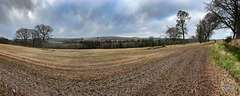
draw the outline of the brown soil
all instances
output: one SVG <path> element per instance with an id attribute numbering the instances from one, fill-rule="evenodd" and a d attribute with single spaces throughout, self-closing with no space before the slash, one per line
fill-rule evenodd
<path id="1" fill-rule="evenodd" d="M 41 62 L 38 60 L 23 58 L 23 57 L 8 53 L 0 53 L 0 88 L 5 90 L 0 90 L 0 95 L 6 95 L 13 94 L 12 90 L 19 92 L 14 94 L 41 95 L 41 96 L 50 95 L 73 95 L 77 96 L 86 95 L 115 95 L 113 96 L 119 95 L 123 96 L 128 95 L 157 95 L 164 96 L 179 95 L 189 96 L 196 95 L 224 95 L 239 96 L 239 86 L 225 70 L 218 68 L 207 62 L 208 56 L 209 56 L 208 49 L 209 45 L 196 45 L 194 46 L 189 46 L 178 48 L 167 49 L 151 54 L 139 57 L 134 59 L 133 57 L 127 61 L 122 60 L 117 60 L 113 63 L 102 64 L 83 66 L 75 65 L 50 64 L 52 63 Z"/>

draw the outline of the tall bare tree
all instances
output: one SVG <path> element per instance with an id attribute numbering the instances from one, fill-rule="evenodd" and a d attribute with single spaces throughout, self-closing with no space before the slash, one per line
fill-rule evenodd
<path id="1" fill-rule="evenodd" d="M 185 34 L 187 34 L 186 20 L 187 21 L 189 21 L 191 18 L 188 13 L 182 10 L 179 10 L 177 14 L 177 18 L 179 18 L 175 21 L 177 22 L 176 26 L 180 29 L 181 29 L 182 34 L 183 38 L 183 44 L 185 39 Z"/>
<path id="2" fill-rule="evenodd" d="M 16 35 L 16 39 L 22 40 L 21 41 L 26 47 L 27 43 L 27 42 L 31 35 L 30 34 L 28 30 L 29 29 L 23 28 L 21 28 L 17 30 L 15 34 Z"/>
<path id="3" fill-rule="evenodd" d="M 35 28 L 36 31 L 40 33 L 42 41 L 42 44 L 43 48 L 46 42 L 46 40 L 48 40 L 51 36 L 52 31 L 53 33 L 53 29 L 49 26 L 43 25 L 45 24 L 39 24 L 41 25 L 36 25 Z"/>
<path id="4" fill-rule="evenodd" d="M 204 17 L 203 21 L 200 23 L 204 23 L 204 27 L 206 29 L 204 29 L 206 34 L 205 38 L 206 36 L 205 40 L 210 41 L 210 37 L 214 34 L 213 31 L 214 30 L 219 28 L 220 21 L 219 20 L 215 14 L 211 13 L 207 13 Z"/>
<path id="5" fill-rule="evenodd" d="M 205 41 L 205 35 L 206 37 L 205 32 L 206 32 L 205 29 L 205 23 L 202 22 L 205 22 L 201 20 L 200 19 L 199 24 L 196 25 L 197 29 L 196 30 L 196 35 L 199 42 L 201 43 Z"/>
<path id="6" fill-rule="evenodd" d="M 240 0 L 212 0 L 210 3 L 206 4 L 206 9 L 216 15 L 223 25 L 223 26 L 220 27 L 224 28 L 228 28 L 232 30 L 233 34 L 233 39 L 238 38 L 240 38 Z"/>
<path id="7" fill-rule="evenodd" d="M 173 27 L 169 28 L 168 26 L 168 29 L 165 33 L 172 41 L 173 39 L 174 45 L 176 40 L 177 39 L 181 37 L 181 33 L 179 29 L 177 27 Z"/>

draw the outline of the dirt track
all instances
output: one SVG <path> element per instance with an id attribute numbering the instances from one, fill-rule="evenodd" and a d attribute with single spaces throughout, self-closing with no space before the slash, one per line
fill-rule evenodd
<path id="1" fill-rule="evenodd" d="M 239 86 L 227 75 L 226 71 L 215 68 L 213 65 L 208 63 L 207 60 L 209 55 L 208 50 L 209 45 L 199 45 L 195 46 L 189 46 L 164 50 L 148 56 L 142 57 L 132 61 L 122 62 L 115 64 L 110 64 L 94 66 L 82 66 L 74 67 L 70 65 L 63 66 L 61 65 L 55 65 L 43 66 L 36 61 L 27 60 L 23 58 L 17 58 L 16 56 L 0 54 L 0 77 L 4 80 L 7 85 L 15 87 L 23 92 L 25 92 L 29 95 L 93 95 L 161 95 L 183 95 L 187 96 L 198 95 L 239 95 Z M 222 87 L 233 87 L 235 90 L 222 90 Z"/>

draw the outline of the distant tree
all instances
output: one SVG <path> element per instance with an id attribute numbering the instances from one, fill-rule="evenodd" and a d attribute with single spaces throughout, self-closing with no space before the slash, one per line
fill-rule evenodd
<path id="1" fill-rule="evenodd" d="M 221 28 L 228 28 L 232 30 L 233 34 L 233 39 L 238 38 L 236 39 L 240 38 L 240 1 L 238 0 L 212 0 L 210 3 L 206 4 L 206 9 L 218 17 L 219 20 L 222 24 Z"/>
<path id="2" fill-rule="evenodd" d="M 156 46 L 155 45 L 154 38 L 153 36 L 150 36 L 147 42 L 147 46 L 152 47 Z"/>
<path id="3" fill-rule="evenodd" d="M 27 42 L 31 35 L 28 30 L 29 29 L 23 28 L 21 28 L 17 30 L 15 34 L 16 35 L 16 39 L 19 39 L 22 43 L 23 45 L 27 46 Z"/>
<path id="4" fill-rule="evenodd" d="M 176 27 L 173 27 L 169 28 L 168 26 L 168 30 L 164 33 L 170 38 L 170 40 L 174 42 L 174 45 L 176 40 L 176 39 L 180 38 L 181 34 L 180 30 Z"/>
<path id="5" fill-rule="evenodd" d="M 190 36 L 189 40 L 190 38 L 192 42 L 196 42 L 197 41 L 197 37 L 193 35 L 191 36 Z"/>
<path id="6" fill-rule="evenodd" d="M 10 44 L 11 42 L 12 41 L 4 37 L 0 37 L 0 43 L 5 44 Z"/>
<path id="7" fill-rule="evenodd" d="M 162 45 L 161 42 L 160 38 L 158 41 L 158 46 Z"/>
<path id="8" fill-rule="evenodd" d="M 187 34 L 186 20 L 187 21 L 189 21 L 191 18 L 188 13 L 182 10 L 179 10 L 177 14 L 177 18 L 179 18 L 175 21 L 177 22 L 176 26 L 181 30 L 183 38 L 183 44 L 185 39 L 185 34 Z"/>
<path id="9" fill-rule="evenodd" d="M 119 43 L 119 48 L 122 48 L 123 47 L 122 42 L 121 40 L 117 42 Z"/>
<path id="10" fill-rule="evenodd" d="M 46 42 L 46 40 L 48 40 L 51 36 L 52 31 L 53 33 L 53 29 L 49 26 L 43 25 L 45 24 L 39 24 L 41 25 L 36 25 L 35 28 L 36 31 L 40 33 L 42 41 L 42 42 L 43 49 Z"/>

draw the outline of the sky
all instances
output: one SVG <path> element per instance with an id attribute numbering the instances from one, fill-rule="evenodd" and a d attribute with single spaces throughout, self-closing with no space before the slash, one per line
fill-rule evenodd
<path id="1" fill-rule="evenodd" d="M 33 29 L 36 25 L 41 24 L 48 25 L 53 28 L 52 38 L 70 38 L 93 37 L 111 36 L 132 37 L 140 37 L 145 38 L 151 36 L 158 38 L 160 37 L 164 37 L 164 34 L 167 29 L 167 26 L 172 27 L 176 25 L 176 21 L 177 17 L 176 15 L 179 10 L 183 10 L 189 13 L 191 20 L 187 22 L 188 33 L 187 37 L 195 35 L 196 26 L 206 13 L 205 6 L 204 2 L 209 2 L 209 0 L 0 0 L 0 36 L 6 37 L 12 39 L 13 39 L 17 30 L 21 28 L 26 28 Z M 214 36 L 213 34 L 212 39 L 221 39 L 231 35 L 231 30 L 216 30 Z"/>

